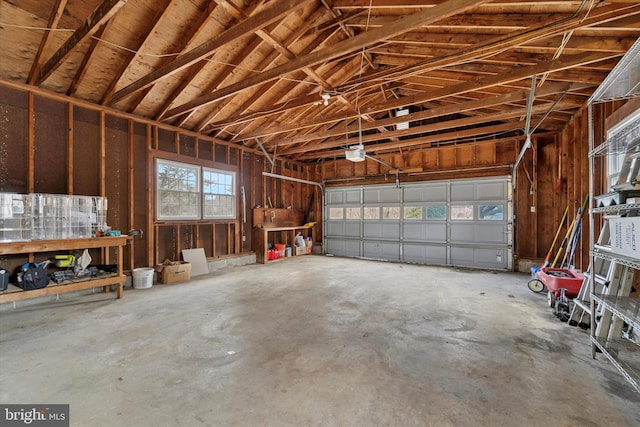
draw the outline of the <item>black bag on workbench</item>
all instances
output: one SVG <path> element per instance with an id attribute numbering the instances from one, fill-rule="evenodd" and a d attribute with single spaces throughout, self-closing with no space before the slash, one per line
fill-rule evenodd
<path id="1" fill-rule="evenodd" d="M 44 288 L 50 283 L 50 278 L 46 271 L 45 266 L 41 264 L 30 263 L 22 267 L 21 286 L 24 290 L 31 290 Z"/>

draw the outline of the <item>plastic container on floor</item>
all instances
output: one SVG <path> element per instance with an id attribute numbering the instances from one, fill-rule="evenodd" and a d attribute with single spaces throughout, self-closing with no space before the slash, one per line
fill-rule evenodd
<path id="1" fill-rule="evenodd" d="M 132 277 L 133 287 L 136 289 L 144 289 L 149 288 L 153 286 L 154 270 L 153 268 L 135 268 L 132 273 Z"/>

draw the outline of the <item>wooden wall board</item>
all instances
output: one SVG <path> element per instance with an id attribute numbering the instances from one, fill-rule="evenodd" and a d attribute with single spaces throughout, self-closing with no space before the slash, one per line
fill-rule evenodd
<path id="1" fill-rule="evenodd" d="M 100 177 L 98 172 L 100 168 L 100 161 L 99 116 L 98 112 L 77 106 L 75 106 L 73 115 L 74 119 L 73 126 L 74 132 L 73 155 L 73 186 L 75 194 L 88 195 L 100 195 Z"/>
<path id="2" fill-rule="evenodd" d="M 34 102 L 34 143 L 34 187 L 33 192 L 41 193 L 66 194 L 67 190 L 68 146 L 67 136 L 69 127 L 67 107 L 65 103 L 36 95 Z"/>
<path id="3" fill-rule="evenodd" d="M 198 224 L 198 237 L 197 246 L 203 248 L 207 257 L 212 257 L 214 252 L 213 247 L 214 243 L 213 236 L 213 224 Z"/>
<path id="4" fill-rule="evenodd" d="M 196 140 L 195 136 L 191 135 L 179 134 L 179 150 L 180 154 L 185 156 L 192 157 L 196 157 Z"/>
<path id="5" fill-rule="evenodd" d="M 233 247 L 233 242 L 229 242 L 228 239 L 229 226 L 225 223 L 215 223 L 214 226 L 214 245 L 215 251 L 213 255 L 215 257 L 226 255 L 231 253 L 229 248 Z"/>
<path id="6" fill-rule="evenodd" d="M 198 158 L 202 159 L 203 160 L 209 160 L 209 161 L 213 160 L 213 150 L 212 148 L 213 144 L 209 141 L 201 139 L 198 139 Z"/>
<path id="7" fill-rule="evenodd" d="M 28 97 L 25 92 L 6 87 L 0 86 L 0 97 L 3 101 L 0 105 L 0 116 L 4 116 L 4 120 L 0 120 L 0 191 L 9 192 L 27 192 L 29 178 L 28 161 L 29 157 L 28 148 Z"/>

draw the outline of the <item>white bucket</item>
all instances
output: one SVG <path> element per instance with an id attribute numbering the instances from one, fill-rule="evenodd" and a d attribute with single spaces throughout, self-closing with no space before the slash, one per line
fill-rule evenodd
<path id="1" fill-rule="evenodd" d="M 132 273 L 132 277 L 133 287 L 136 289 L 143 289 L 152 287 L 153 284 L 154 270 L 153 268 L 135 268 Z"/>

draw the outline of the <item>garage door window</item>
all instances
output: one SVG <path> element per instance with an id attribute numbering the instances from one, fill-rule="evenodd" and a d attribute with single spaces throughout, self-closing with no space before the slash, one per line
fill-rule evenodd
<path id="1" fill-rule="evenodd" d="M 396 220 L 400 219 L 400 208 L 398 207 L 383 207 L 382 212 L 383 210 L 383 219 L 391 219 Z"/>
<path id="2" fill-rule="evenodd" d="M 407 220 L 421 220 L 422 218 L 422 207 L 418 206 L 405 206 L 403 211 L 404 219 Z"/>
<path id="3" fill-rule="evenodd" d="M 339 220 L 344 218 L 344 212 L 343 208 L 330 208 L 329 211 L 329 218 L 335 220 Z"/>
<path id="4" fill-rule="evenodd" d="M 361 211 L 359 207 L 355 208 L 353 207 L 349 207 L 351 208 L 346 208 L 346 219 L 349 220 L 360 220 L 361 218 Z"/>
<path id="5" fill-rule="evenodd" d="M 473 205 L 451 205 L 451 220 L 473 220 L 474 216 L 473 215 Z"/>
<path id="6" fill-rule="evenodd" d="M 427 219 L 432 220 L 446 220 L 446 207 L 443 205 L 438 205 L 436 206 L 427 206 L 426 209 L 426 215 Z"/>
<path id="7" fill-rule="evenodd" d="M 380 208 L 378 207 L 364 207 L 364 219 L 367 220 L 376 220 L 380 219 Z"/>
<path id="8" fill-rule="evenodd" d="M 487 220 L 502 221 L 504 220 L 503 209 L 503 205 L 499 204 L 493 205 L 479 205 L 479 220 Z"/>

